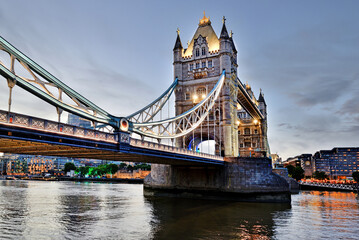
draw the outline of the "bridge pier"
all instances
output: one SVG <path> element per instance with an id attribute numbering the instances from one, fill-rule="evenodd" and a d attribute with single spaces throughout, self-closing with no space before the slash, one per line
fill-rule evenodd
<path id="1" fill-rule="evenodd" d="M 266 158 L 225 158 L 226 161 L 224 166 L 210 167 L 205 166 L 201 167 L 179 166 L 152 164 L 151 174 L 146 177 L 144 184 L 144 192 L 145 196 L 156 196 L 179 197 L 229 200 L 253 202 L 291 202 L 289 186 L 286 180 L 282 177 L 272 172 L 270 159 Z"/>

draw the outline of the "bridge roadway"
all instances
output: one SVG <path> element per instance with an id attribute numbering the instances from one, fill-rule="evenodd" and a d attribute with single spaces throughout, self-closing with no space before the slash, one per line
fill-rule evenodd
<path id="1" fill-rule="evenodd" d="M 195 152 L 184 149 L 174 147 L 130 138 L 129 134 L 124 132 L 114 133 L 110 133 L 89 129 L 33 117 L 15 113 L 0 110 L 0 152 L 19 154 L 51 156 L 110 160 L 117 161 L 143 162 L 152 163 L 175 165 L 211 166 L 224 164 L 224 158 L 219 156 Z"/>

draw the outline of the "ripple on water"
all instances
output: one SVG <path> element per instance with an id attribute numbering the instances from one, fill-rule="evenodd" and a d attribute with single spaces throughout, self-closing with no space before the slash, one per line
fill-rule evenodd
<path id="1" fill-rule="evenodd" d="M 141 239 L 285 239 L 354 239 L 358 236 L 359 216 L 359 203 L 354 194 L 346 193 L 306 191 L 292 197 L 292 204 L 267 204 L 245 203 L 166 198 L 144 198 L 142 185 L 57 182 L 0 181 L 0 239 Z"/>

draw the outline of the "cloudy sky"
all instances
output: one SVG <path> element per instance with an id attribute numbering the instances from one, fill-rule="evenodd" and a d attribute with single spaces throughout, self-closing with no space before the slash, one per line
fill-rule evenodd
<path id="1" fill-rule="evenodd" d="M 0 7 L 0 35 L 68 85 L 114 115 L 126 116 L 145 105 L 161 94 L 173 82 L 172 51 L 176 36 L 176 29 L 180 27 L 183 46 L 192 38 L 204 10 L 209 17 L 215 30 L 219 35 L 222 16 L 226 16 L 228 30 L 232 30 L 238 52 L 239 76 L 242 82 L 249 82 L 257 96 L 262 87 L 268 107 L 269 139 L 272 153 L 277 153 L 285 159 L 303 153 L 313 153 L 318 150 L 344 146 L 359 146 L 359 1 L 353 1 L 207 1 L 37 1 L 2 0 Z M 13 111 L 47 118 L 56 119 L 56 111 L 51 107 L 17 87 L 14 91 Z M 0 109 L 7 109 L 8 89 L 4 78 L 0 83 Z M 5 57 L 0 52 L 0 61 Z"/>

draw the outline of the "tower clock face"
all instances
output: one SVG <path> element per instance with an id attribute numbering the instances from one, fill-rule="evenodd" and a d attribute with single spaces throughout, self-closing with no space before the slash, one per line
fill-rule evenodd
<path id="1" fill-rule="evenodd" d="M 311 165 L 310 164 L 310 161 L 306 161 L 305 164 L 307 166 Z"/>

